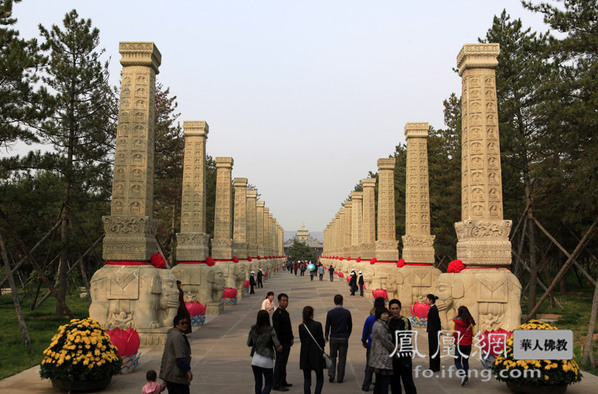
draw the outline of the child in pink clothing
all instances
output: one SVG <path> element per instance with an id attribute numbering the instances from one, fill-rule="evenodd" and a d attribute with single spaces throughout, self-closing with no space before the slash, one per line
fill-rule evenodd
<path id="1" fill-rule="evenodd" d="M 142 394 L 158 394 L 165 390 L 166 386 L 166 382 L 160 383 L 156 382 L 157 378 L 157 374 L 154 370 L 150 370 L 146 372 L 146 377 L 147 383 L 143 387 Z"/>

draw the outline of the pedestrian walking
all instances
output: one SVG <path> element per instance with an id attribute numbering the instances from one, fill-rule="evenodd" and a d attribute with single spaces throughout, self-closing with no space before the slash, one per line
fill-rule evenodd
<path id="1" fill-rule="evenodd" d="M 148 370 L 146 373 L 146 381 L 147 383 L 143 386 L 142 390 L 142 394 L 159 394 L 166 389 L 166 382 L 158 383 L 157 380 L 157 373 L 153 370 Z"/>
<path id="2" fill-rule="evenodd" d="M 189 394 L 190 390 L 189 386 L 193 378 L 190 365 L 191 359 L 191 348 L 185 333 L 189 324 L 190 326 L 190 321 L 185 315 L 176 315 L 173 321 L 174 327 L 168 330 L 166 340 L 162 357 L 159 377 L 166 382 L 166 386 L 169 394 Z"/>
<path id="3" fill-rule="evenodd" d="M 264 275 L 262 269 L 259 269 L 257 275 L 257 287 L 259 288 L 263 288 L 263 279 Z"/>
<path id="4" fill-rule="evenodd" d="M 350 291 L 350 295 L 353 296 L 355 295 L 355 291 L 357 290 L 357 278 L 354 271 L 353 270 L 350 274 L 350 279 L 349 283 Z"/>
<path id="5" fill-rule="evenodd" d="M 269 291 L 266 296 L 266 297 L 262 303 L 261 308 L 261 310 L 266 310 L 271 316 L 275 309 L 275 306 L 273 302 L 274 296 L 274 292 L 270 291 Z"/>
<path id="6" fill-rule="evenodd" d="M 290 316 L 287 310 L 288 304 L 288 295 L 284 293 L 280 293 L 277 298 L 278 300 L 278 307 L 272 317 L 273 327 L 282 346 L 282 351 L 277 351 L 274 372 L 274 385 L 273 389 L 279 391 L 288 391 L 292 385 L 287 382 L 286 375 L 286 368 L 290 352 L 291 346 L 293 346 L 294 340 L 290 318 Z"/>
<path id="7" fill-rule="evenodd" d="M 301 343 L 300 358 L 300 369 L 303 370 L 304 378 L 304 394 L 311 394 L 311 372 L 314 371 L 316 376 L 316 382 L 314 394 L 321 394 L 324 382 L 324 375 L 323 370 L 325 367 L 325 362 L 323 356 L 323 351 L 325 344 L 321 323 L 313 320 L 314 314 L 314 309 L 310 306 L 303 307 L 303 322 L 299 327 L 299 335 Z"/>
<path id="8" fill-rule="evenodd" d="M 184 292 L 182 288 L 181 280 L 177 280 L 176 283 L 179 294 L 179 305 L 177 313 L 178 315 L 182 315 L 186 317 L 188 321 L 191 321 L 190 313 L 187 310 L 184 298 Z M 192 329 L 191 324 L 188 324 L 186 328 L 185 329 L 185 334 L 187 334 L 192 333 Z"/>
<path id="9" fill-rule="evenodd" d="M 343 296 L 337 293 L 334 297 L 335 307 L 327 313 L 325 328 L 325 340 L 329 340 L 330 350 L 330 356 L 332 360 L 332 365 L 328 371 L 329 381 L 332 382 L 336 379 L 338 383 L 342 383 L 344 379 L 346 359 L 348 348 L 348 343 L 352 330 L 352 320 L 350 311 L 343 307 Z M 337 366 L 337 359 L 338 361 L 338 369 Z"/>
<path id="10" fill-rule="evenodd" d="M 375 312 L 377 309 L 381 309 L 385 307 L 385 299 L 382 297 L 377 297 L 374 301 L 374 306 L 370 312 L 370 316 L 367 317 L 364 323 L 361 341 L 362 345 L 366 350 L 366 363 L 364 380 L 362 384 L 362 391 L 369 391 L 372 381 L 373 369 L 369 365 L 370 354 L 371 348 L 371 338 L 372 328 L 375 321 Z"/>
<path id="11" fill-rule="evenodd" d="M 320 263 L 318 267 L 319 280 L 322 281 L 323 279 L 324 274 L 325 270 L 324 266 Z"/>
<path id="12" fill-rule="evenodd" d="M 300 272 L 301 270 L 300 276 L 304 276 L 305 274 L 305 272 L 307 268 L 306 264 L 303 260 L 300 264 Z"/>
<path id="13" fill-rule="evenodd" d="M 334 281 L 333 280 L 334 274 L 334 268 L 331 264 L 328 269 L 328 270 L 330 277 L 330 282 Z"/>
<path id="14" fill-rule="evenodd" d="M 250 290 L 250 294 L 255 294 L 255 290 L 254 289 L 256 285 L 255 272 L 253 271 L 251 271 L 249 280 Z"/>
<path id="15" fill-rule="evenodd" d="M 455 332 L 454 334 L 456 346 L 455 349 L 455 365 L 457 368 L 461 381 L 462 386 L 468 384 L 469 368 L 469 356 L 471 352 L 473 335 L 473 328 L 476 324 L 471 314 L 466 306 L 459 306 L 457 318 L 453 319 Z"/>
<path id="16" fill-rule="evenodd" d="M 358 283 L 360 292 L 360 296 L 364 297 L 364 280 L 363 276 L 362 271 L 359 271 L 358 274 L 359 274 Z"/>
<path id="17" fill-rule="evenodd" d="M 374 389 L 374 394 L 387 394 L 391 376 L 393 373 L 392 359 L 390 355 L 394 350 L 394 345 L 392 341 L 391 334 L 387 325 L 389 318 L 389 312 L 387 308 L 376 309 L 375 316 L 376 320 L 372 328 L 372 342 L 370 355 L 369 366 L 373 368 L 376 378 Z"/>
<path id="18" fill-rule="evenodd" d="M 430 306 L 427 317 L 427 329 L 429 349 L 429 369 L 437 373 L 440 369 L 440 354 L 438 340 L 438 334 L 441 330 L 441 324 L 438 309 L 434 302 L 439 298 L 432 294 L 427 294 L 427 302 Z"/>
<path id="19" fill-rule="evenodd" d="M 312 282 L 316 274 L 316 269 L 314 265 L 310 271 L 310 279 Z"/>
<path id="20" fill-rule="evenodd" d="M 297 276 L 297 272 L 299 267 L 299 263 L 298 262 L 294 262 L 293 267 L 295 276 Z"/>
<path id="21" fill-rule="evenodd" d="M 273 383 L 273 368 L 274 350 L 282 350 L 282 346 L 277 337 L 274 328 L 270 326 L 269 314 L 265 310 L 260 310 L 257 315 L 256 324 L 251 327 L 247 341 L 247 346 L 252 348 L 250 354 L 252 361 L 251 363 L 254 376 L 254 390 L 255 394 L 270 394 Z"/>
<path id="22" fill-rule="evenodd" d="M 397 333 L 411 330 L 411 324 L 408 318 L 401 315 L 401 302 L 397 299 L 393 299 L 389 301 L 389 305 L 391 316 L 388 324 L 394 345 L 397 351 L 392 360 L 393 374 L 391 378 L 391 387 L 393 393 L 401 393 L 401 380 L 405 394 L 418 394 L 413 380 L 412 365 L 412 358 L 413 356 L 411 352 L 401 352 L 398 347 L 397 338 Z"/>

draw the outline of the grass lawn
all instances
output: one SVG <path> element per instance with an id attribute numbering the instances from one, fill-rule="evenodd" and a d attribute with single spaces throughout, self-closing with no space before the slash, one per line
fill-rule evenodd
<path id="1" fill-rule="evenodd" d="M 58 318 L 54 314 L 56 302 L 52 296 L 42 306 L 31 312 L 31 299 L 25 300 L 22 305 L 28 331 L 35 351 L 35 355 L 29 355 L 27 348 L 24 344 L 22 334 L 18 323 L 12 297 L 9 293 L 0 296 L 0 355 L 0 379 L 10 376 L 40 363 L 43 357 L 42 352 L 46 349 L 59 326 L 66 323 L 70 320 L 67 316 Z M 81 299 L 77 293 L 71 297 L 67 297 L 67 303 L 77 319 L 88 317 L 88 304 L 87 299 Z"/>
<path id="2" fill-rule="evenodd" d="M 557 306 L 552 308 L 549 297 L 539 309 L 539 314 L 555 314 L 563 316 L 554 323 L 549 323 L 560 329 L 569 329 L 573 330 L 575 343 L 574 350 L 575 361 L 580 365 L 583 370 L 598 376 L 598 368 L 587 365 L 581 365 L 581 347 L 586 338 L 590 317 L 594 288 L 590 283 L 586 285 L 584 279 L 584 287 L 580 289 L 578 281 L 573 282 L 569 276 L 567 289 L 569 290 L 566 294 L 554 293 L 557 299 L 563 304 L 564 308 L 562 309 Z M 522 298 L 522 313 L 525 315 L 528 311 L 527 301 Z M 594 342 L 593 347 L 596 360 L 598 360 L 598 344 Z M 542 289 L 538 286 L 538 299 L 543 293 Z M 595 333 L 598 332 L 595 328 Z"/>

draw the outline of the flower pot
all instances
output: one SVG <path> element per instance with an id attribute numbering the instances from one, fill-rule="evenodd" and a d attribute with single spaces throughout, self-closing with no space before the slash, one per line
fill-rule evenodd
<path id="1" fill-rule="evenodd" d="M 512 391 L 516 393 L 535 394 L 543 394 L 548 392 L 551 394 L 564 394 L 567 390 L 567 384 L 559 385 L 548 385 L 538 384 L 524 383 L 510 382 L 506 382 L 508 388 Z"/>
<path id="2" fill-rule="evenodd" d="M 100 391 L 105 389 L 111 382 L 112 376 L 110 376 L 102 380 L 96 381 L 71 381 L 55 379 L 51 379 L 52 385 L 54 388 L 67 391 L 83 391 L 87 392 Z"/>

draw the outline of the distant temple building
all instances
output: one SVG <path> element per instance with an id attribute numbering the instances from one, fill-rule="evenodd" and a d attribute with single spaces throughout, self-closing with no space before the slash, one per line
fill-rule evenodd
<path id="1" fill-rule="evenodd" d="M 287 240 L 284 244 L 284 250 L 286 254 L 289 248 L 293 243 L 295 239 L 301 242 L 307 244 L 311 248 L 317 252 L 318 256 L 323 252 L 323 243 L 314 238 L 310 236 L 309 231 L 305 227 L 303 223 L 302 226 L 297 232 L 293 238 Z"/>

